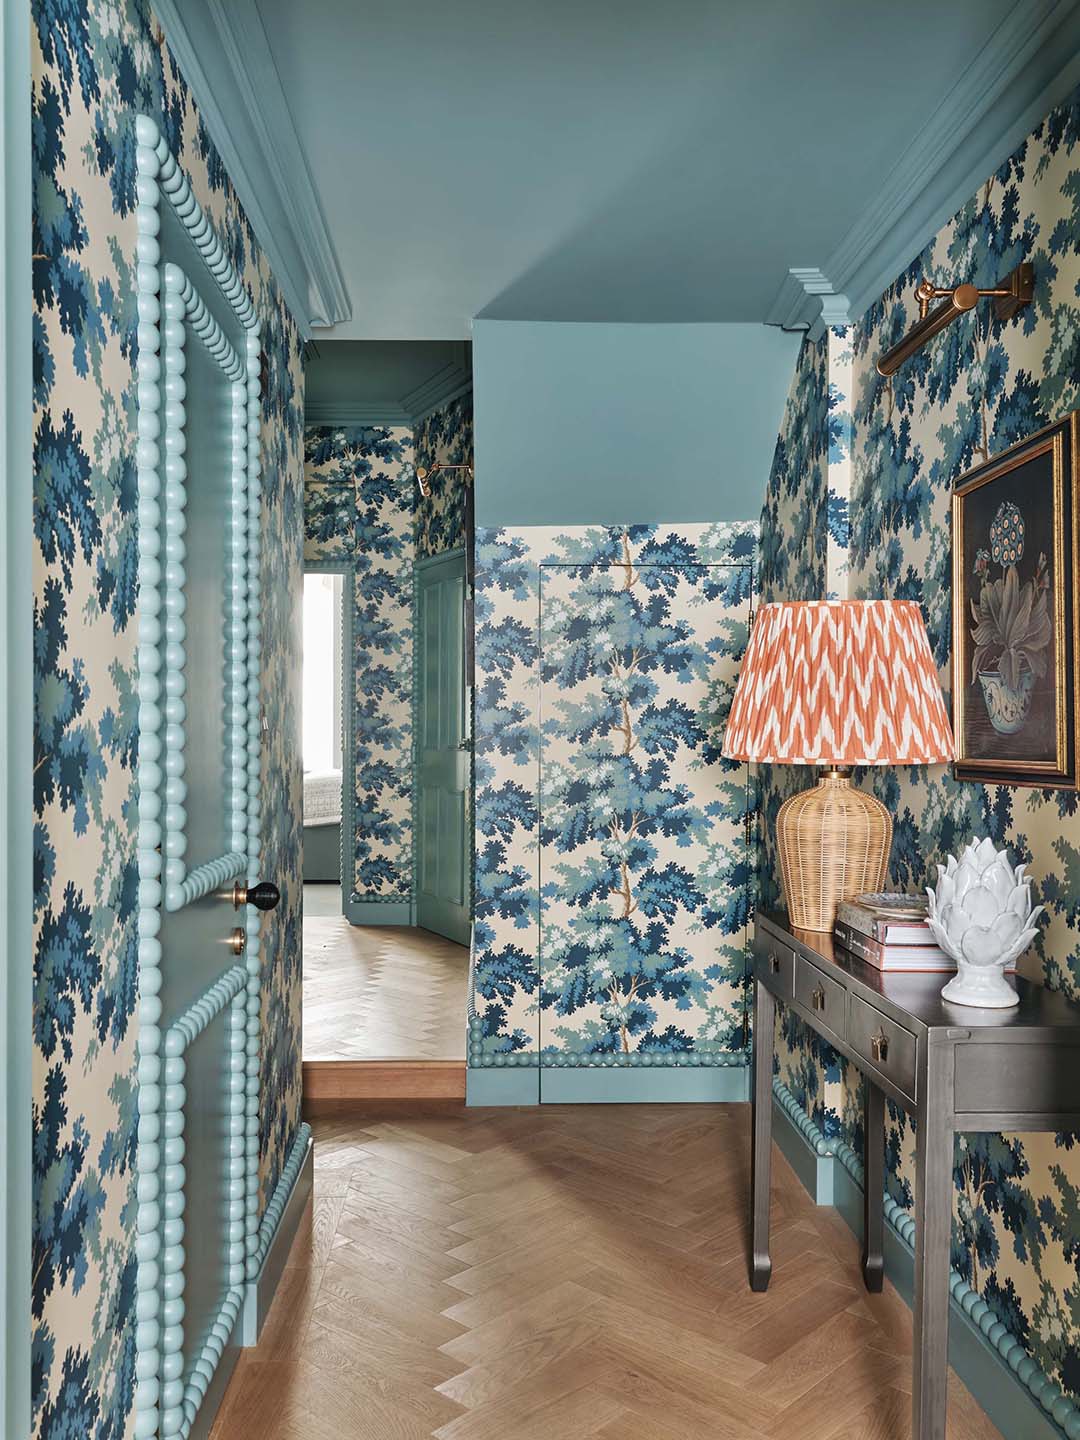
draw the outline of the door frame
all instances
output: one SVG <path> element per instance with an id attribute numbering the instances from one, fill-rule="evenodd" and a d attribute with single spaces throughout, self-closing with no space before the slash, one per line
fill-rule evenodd
<path id="1" fill-rule="evenodd" d="M 8 480 L 0 500 L 0 632 L 5 642 L 0 674 L 0 906 L 3 917 L 4 964 L 0 995 L 0 1030 L 8 1048 L 0 1074 L 0 1115 L 6 1128 L 0 1151 L 0 1289 L 0 1427 L 5 1435 L 29 1435 L 31 1420 L 31 1310 L 32 1180 L 31 1153 L 33 886 L 32 876 L 33 630 L 32 519 L 32 229 L 31 66 L 30 5 L 14 4 L 0 8 L 0 72 L 3 78 L 3 134 L 0 167 L 0 272 L 5 314 L 0 335 L 0 448 Z"/>
<path id="2" fill-rule="evenodd" d="M 342 760 L 342 783 L 340 837 L 340 882 L 342 914 L 354 923 L 352 914 L 358 907 L 351 904 L 355 874 L 355 793 L 356 789 L 355 722 L 355 674 L 353 668 L 355 593 L 356 582 L 355 561 L 343 558 L 330 558 L 323 560 L 303 560 L 303 574 L 340 574 L 343 578 L 341 600 L 342 607 L 341 626 Z M 348 868 L 346 844 L 347 836 L 349 840 Z M 303 816 L 301 812 L 301 836 L 303 836 Z"/>
<path id="3" fill-rule="evenodd" d="M 452 559 L 463 558 L 465 567 L 465 597 L 462 617 L 465 711 L 470 741 L 469 758 L 468 806 L 465 843 L 466 847 L 467 905 L 471 935 L 474 924 L 475 834 L 473 821 L 475 802 L 475 750 L 473 653 L 471 632 L 472 600 L 471 546 L 458 546 L 414 561 L 413 570 L 412 620 L 413 640 L 412 739 L 412 879 L 411 925 L 417 926 L 419 891 L 419 805 L 420 735 L 419 674 L 420 577 L 424 572 Z"/>

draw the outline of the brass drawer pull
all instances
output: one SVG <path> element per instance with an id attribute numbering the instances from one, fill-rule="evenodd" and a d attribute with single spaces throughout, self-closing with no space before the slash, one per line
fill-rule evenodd
<path id="1" fill-rule="evenodd" d="M 819 1013 L 825 1011 L 826 999 L 825 991 L 821 986 L 817 986 L 812 992 L 810 997 L 812 1010 Z"/>
<path id="2" fill-rule="evenodd" d="M 779 974 L 781 967 L 781 961 L 779 956 L 774 953 L 770 953 L 769 958 L 769 969 L 772 974 Z"/>
<path id="3" fill-rule="evenodd" d="M 888 1058 L 889 1045 L 888 1038 L 882 1030 L 871 1038 L 871 1058 L 877 1063 L 882 1064 L 887 1062 Z"/>

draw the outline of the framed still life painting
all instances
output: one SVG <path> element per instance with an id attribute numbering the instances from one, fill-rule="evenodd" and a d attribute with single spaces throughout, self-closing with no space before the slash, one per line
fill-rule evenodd
<path id="1" fill-rule="evenodd" d="M 1001 453 L 958 480 L 953 496 L 953 698 L 957 777 L 992 784 L 1077 788 L 1077 670 L 1075 650 L 1077 622 L 1077 506 L 1074 487 L 1078 469 L 1078 411 Z"/>

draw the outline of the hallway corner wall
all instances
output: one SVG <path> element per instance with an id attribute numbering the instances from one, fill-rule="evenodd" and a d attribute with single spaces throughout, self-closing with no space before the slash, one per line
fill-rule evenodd
<path id="1" fill-rule="evenodd" d="M 419 561 L 469 544 L 472 533 L 473 477 L 466 471 L 457 470 L 434 477 L 430 497 L 417 496 L 415 515 L 415 556 Z M 473 426 L 473 396 L 470 390 L 439 406 L 414 423 L 415 465 L 430 470 L 434 464 L 473 466 L 474 457 Z"/>
<path id="2" fill-rule="evenodd" d="M 299 336 L 155 16 L 143 0 L 91 0 L 61 9 L 33 0 L 33 268 L 35 711 L 34 755 L 33 1396 L 35 1434 L 130 1435 L 134 1374 L 136 1052 L 138 980 L 135 759 L 138 751 L 135 432 L 137 327 L 134 116 L 141 111 L 154 117 L 254 301 L 263 328 L 263 705 L 266 727 L 263 779 L 263 872 L 283 891 L 280 908 L 263 926 L 260 1211 L 266 1211 L 300 1121 L 300 795 L 298 674 L 303 388 Z"/>
<path id="3" fill-rule="evenodd" d="M 952 553 L 950 506 L 954 481 L 984 459 L 1080 406 L 1080 248 L 1076 241 L 1080 185 L 1080 90 L 1050 113 L 965 203 L 857 323 L 803 349 L 762 517 L 762 581 L 765 598 L 818 598 L 829 590 L 854 598 L 898 597 L 921 603 L 944 692 L 951 693 Z M 999 1354 L 1015 1339 L 1026 1354 L 1012 1369 L 1067 1434 L 1080 1428 L 1080 1171 L 1074 1137 L 1050 1134 L 958 1135 L 954 1178 L 952 1267 L 983 1303 Z M 1037 943 L 1019 962 L 1027 979 L 1080 996 L 1080 915 L 1076 900 L 1080 831 L 1075 793 L 958 782 L 946 767 L 872 771 L 863 778 L 895 816 L 889 884 L 910 891 L 925 886 L 937 863 L 975 837 L 987 836 L 1027 865 L 1036 901 L 1048 907 Z M 938 284 L 992 286 L 1022 259 L 1034 264 L 1035 303 L 1004 326 L 988 305 L 950 327 L 887 380 L 878 374 L 874 360 L 916 322 L 915 285 L 926 275 Z M 784 1024 L 779 1076 L 829 1146 L 844 1142 L 861 1155 L 862 1124 L 857 1072 L 790 1018 Z M 890 1106 L 886 1142 L 886 1188 L 902 1212 L 913 1205 L 914 1135 L 911 1120 Z M 771 833 L 779 803 L 801 779 L 791 770 L 763 776 L 765 832 Z M 776 858 L 767 851 L 762 886 L 767 901 L 779 898 Z"/>

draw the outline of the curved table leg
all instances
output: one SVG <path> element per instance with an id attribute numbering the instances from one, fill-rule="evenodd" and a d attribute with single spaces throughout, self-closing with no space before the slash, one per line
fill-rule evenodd
<path id="1" fill-rule="evenodd" d="M 755 981 L 753 1038 L 754 1054 L 751 1188 L 752 1194 L 752 1253 L 750 1281 L 752 1290 L 760 1292 L 767 1289 L 771 1274 L 771 1261 L 769 1252 L 770 1169 L 772 1130 L 772 1076 L 774 1041 L 775 999 L 760 981 Z"/>
<path id="2" fill-rule="evenodd" d="M 865 1286 L 871 1292 L 881 1292 L 883 1285 L 883 1249 L 884 1227 L 883 1193 L 884 1187 L 884 1129 L 885 1097 L 879 1087 L 866 1076 L 864 1096 L 864 1133 L 865 1163 L 864 1186 L 864 1228 L 862 1262 L 862 1270 Z"/>

